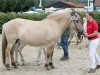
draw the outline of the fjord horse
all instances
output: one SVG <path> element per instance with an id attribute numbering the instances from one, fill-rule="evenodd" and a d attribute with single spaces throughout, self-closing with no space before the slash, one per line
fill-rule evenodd
<path id="1" fill-rule="evenodd" d="M 59 39 L 68 26 L 72 22 L 74 22 L 75 25 L 78 33 L 83 33 L 83 25 L 82 27 L 83 21 L 81 17 L 78 12 L 72 12 L 71 10 L 61 9 L 63 10 L 59 10 L 51 14 L 44 19 L 40 21 L 35 21 L 23 19 L 18 18 L 16 19 L 11 20 L 3 25 L 2 36 L 2 55 L 3 63 L 9 70 L 10 66 L 10 56 L 11 58 L 11 62 L 14 67 L 16 66 L 16 64 L 14 60 L 12 55 L 14 47 L 17 47 L 14 45 L 20 41 L 23 45 L 24 44 L 32 46 L 42 46 L 46 45 L 47 47 L 47 51 L 46 62 L 45 66 L 48 71 L 51 68 L 49 67 L 54 68 L 55 68 L 53 64 L 52 59 L 53 55 L 54 47 L 56 43 Z"/>

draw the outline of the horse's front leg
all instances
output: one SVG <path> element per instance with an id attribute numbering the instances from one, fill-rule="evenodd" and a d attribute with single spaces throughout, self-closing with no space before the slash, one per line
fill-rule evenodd
<path id="1" fill-rule="evenodd" d="M 18 68 L 18 50 L 15 49 L 15 62 Z"/>
<path id="2" fill-rule="evenodd" d="M 47 47 L 44 47 L 43 49 L 45 60 L 46 62 L 47 58 Z"/>
<path id="3" fill-rule="evenodd" d="M 52 60 L 54 49 L 53 47 L 50 57 L 50 61 L 49 64 L 52 69 L 54 69 L 55 68 L 53 64 Z"/>
<path id="4" fill-rule="evenodd" d="M 37 60 L 37 64 L 39 67 L 39 62 L 40 58 L 43 48 L 43 47 L 42 45 L 39 49 Z"/>
<path id="5" fill-rule="evenodd" d="M 18 53 L 19 53 L 22 63 L 23 66 L 24 64 L 24 59 L 22 53 L 22 49 L 24 48 L 25 44 L 22 44 L 19 40 L 16 45 L 15 54 L 15 62 L 18 67 L 19 62 L 18 64 Z"/>
<path id="6" fill-rule="evenodd" d="M 22 65 L 25 65 L 25 62 L 22 54 L 22 49 L 21 50 L 19 50 L 19 55 L 20 55 L 21 61 L 22 62 Z M 18 58 L 17 58 L 17 63 L 19 64 L 18 62 Z M 17 57 L 19 57 L 17 56 Z"/>
<path id="7" fill-rule="evenodd" d="M 12 47 L 11 54 L 11 61 L 13 62 L 11 62 L 15 69 L 16 68 L 18 67 L 18 64 L 16 62 L 16 57 L 17 59 L 16 55 L 18 55 L 17 47 L 19 46 L 18 43 L 17 39 L 16 41 Z M 14 51 L 15 53 L 15 61 L 13 61 L 14 59 Z"/>
<path id="8" fill-rule="evenodd" d="M 50 66 L 52 69 L 52 64 L 54 66 L 52 62 L 52 57 L 53 53 L 52 55 L 54 49 L 54 45 L 52 46 L 47 46 L 47 57 L 45 66 L 47 70 L 50 70 Z"/>
<path id="9" fill-rule="evenodd" d="M 68 39 L 68 44 L 69 46 L 71 42 L 73 37 L 74 37 L 74 34 L 71 34 L 69 40 Z"/>

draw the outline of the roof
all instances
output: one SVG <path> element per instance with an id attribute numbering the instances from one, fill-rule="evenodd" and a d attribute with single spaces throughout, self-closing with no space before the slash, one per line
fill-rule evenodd
<path id="1" fill-rule="evenodd" d="M 95 0 L 95 4 L 96 6 L 100 6 L 100 0 Z"/>
<path id="2" fill-rule="evenodd" d="M 50 6 L 55 7 L 59 7 L 63 8 L 61 7 L 70 8 L 68 7 L 73 8 L 84 8 L 85 4 L 80 4 L 76 3 L 78 4 L 68 1 L 66 2 L 64 1 L 58 1 L 58 2 L 45 6 L 46 7 L 52 7 Z"/>
<path id="3" fill-rule="evenodd" d="M 85 4 L 80 4 L 76 3 L 78 4 L 71 2 L 63 2 L 63 3 L 73 6 L 77 8 L 84 8 Z"/>

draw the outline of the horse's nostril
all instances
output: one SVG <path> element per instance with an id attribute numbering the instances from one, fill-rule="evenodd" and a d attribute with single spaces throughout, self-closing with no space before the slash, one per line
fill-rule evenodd
<path id="1" fill-rule="evenodd" d="M 78 31 L 79 34 L 83 34 L 84 31 Z"/>

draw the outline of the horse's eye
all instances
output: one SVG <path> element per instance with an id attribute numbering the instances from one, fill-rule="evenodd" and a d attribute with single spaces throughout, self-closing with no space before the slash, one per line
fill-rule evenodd
<path id="1" fill-rule="evenodd" d="M 80 21 L 76 20 L 77 23 Z"/>

